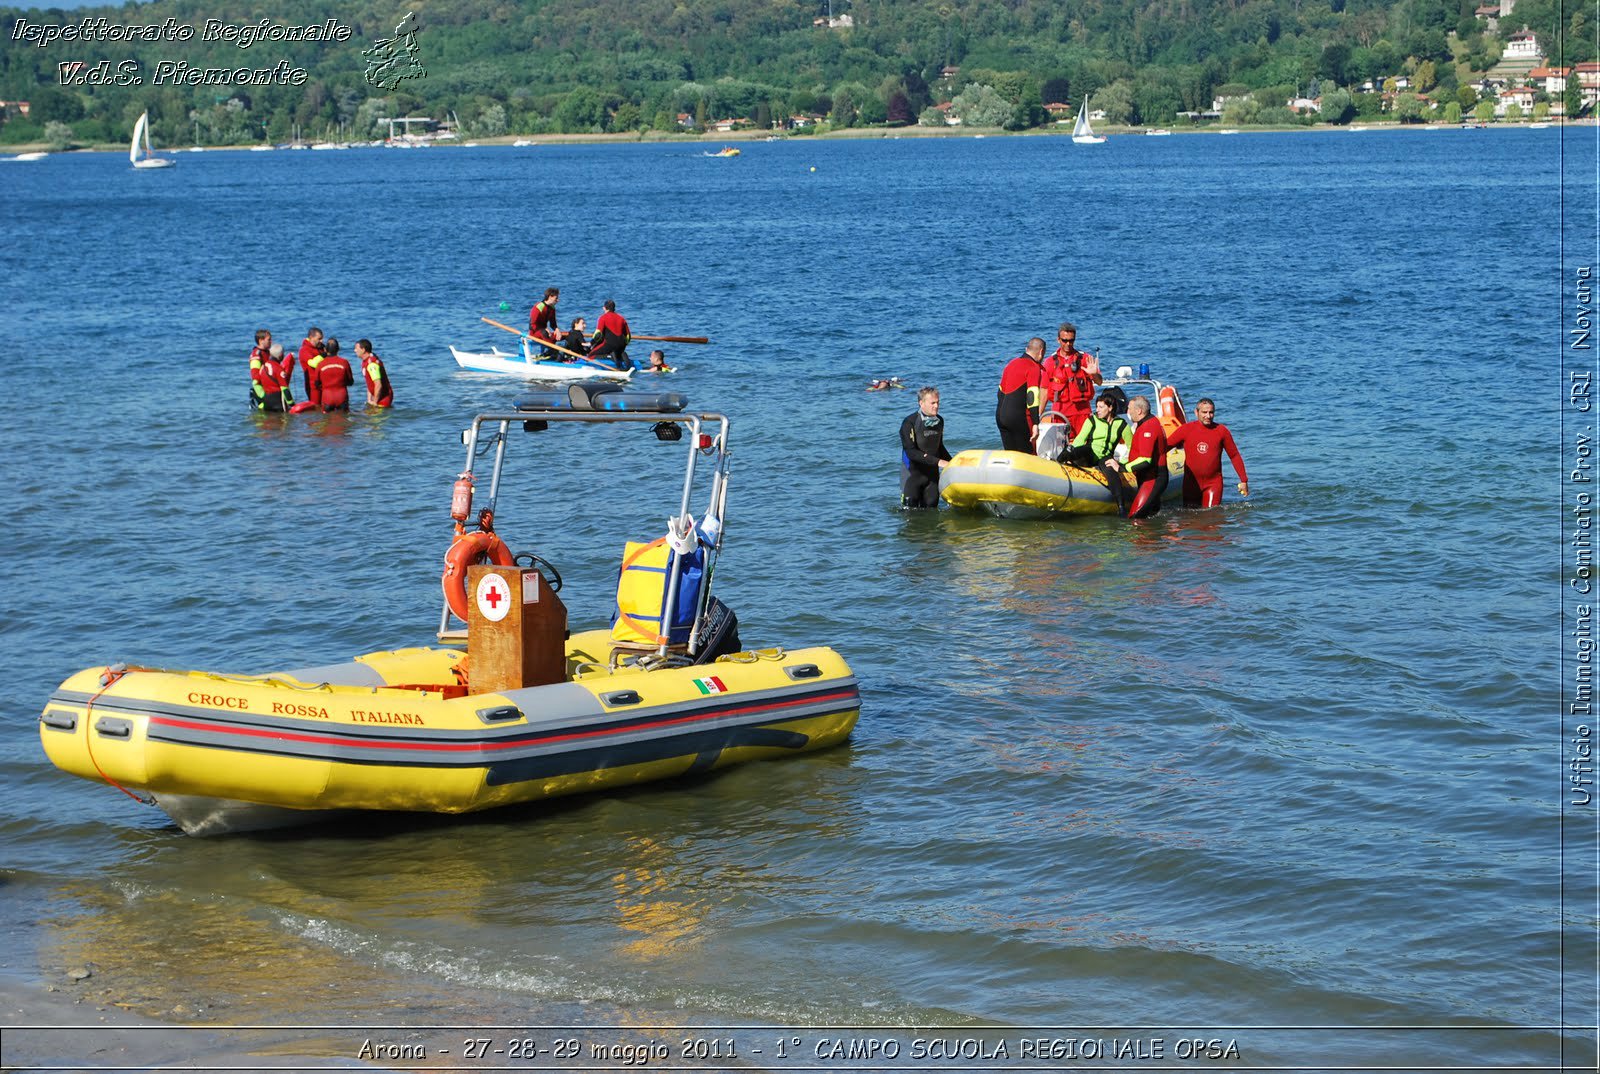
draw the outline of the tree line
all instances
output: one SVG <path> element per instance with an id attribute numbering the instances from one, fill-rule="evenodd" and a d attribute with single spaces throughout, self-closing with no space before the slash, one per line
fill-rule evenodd
<path id="1" fill-rule="evenodd" d="M 850 25 L 826 26 L 827 0 L 464 0 L 417 12 L 416 59 L 427 74 L 381 89 L 367 80 L 373 43 L 393 36 L 406 2 L 293 0 L 222 5 L 213 0 L 158 0 L 147 5 L 49 12 L 0 7 L 0 99 L 30 101 L 29 116 L 6 115 L 0 142 L 44 141 L 46 129 L 80 144 L 122 141 L 140 112 L 149 111 L 156 139 L 163 144 L 282 142 L 298 129 L 307 137 L 376 138 L 387 132 L 382 116 L 456 117 L 467 135 L 672 131 L 730 118 L 768 129 L 796 116 L 819 117 L 824 128 L 943 122 L 943 103 L 970 125 L 1027 129 L 1052 121 L 1045 104 L 1075 105 L 1088 94 L 1113 123 L 1173 125 L 1179 113 L 1205 111 L 1218 98 L 1237 99 L 1233 123 L 1305 122 L 1285 107 L 1291 96 L 1334 96 L 1333 117 L 1371 116 L 1385 102 L 1354 87 L 1404 74 L 1415 91 L 1474 110 L 1467 83 L 1498 60 L 1504 36 L 1527 22 L 1553 64 L 1593 60 L 1600 0 L 1523 0 L 1497 35 L 1486 32 L 1471 0 L 882 0 L 832 0 L 833 14 L 850 16 Z M 213 18 L 232 23 L 314 24 L 332 18 L 353 30 L 348 41 L 289 44 L 263 40 L 242 49 L 227 42 L 54 42 L 43 48 L 14 42 L 16 21 L 65 23 L 96 16 L 146 25 L 169 17 L 196 27 Z M 285 59 L 306 75 L 295 85 L 60 85 L 59 63 L 108 60 L 152 69 L 159 60 L 184 60 L 194 68 L 265 68 Z"/>

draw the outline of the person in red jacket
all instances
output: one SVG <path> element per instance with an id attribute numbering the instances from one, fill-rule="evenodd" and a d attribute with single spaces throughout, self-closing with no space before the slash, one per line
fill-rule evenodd
<path id="1" fill-rule="evenodd" d="M 560 294 L 559 288 L 547 287 L 542 300 L 534 305 L 530 310 L 529 335 L 533 340 L 558 341 L 560 337 L 556 309 Z M 558 353 L 547 347 L 542 350 L 542 357 L 556 357 Z"/>
<path id="2" fill-rule="evenodd" d="M 287 412 L 293 404 L 289 366 L 284 357 L 283 345 L 274 343 L 269 348 L 266 357 L 261 360 L 259 375 L 259 386 L 262 392 L 262 409 L 271 412 Z"/>
<path id="3" fill-rule="evenodd" d="M 1041 361 L 1045 344 L 1041 338 L 1036 337 L 1028 341 L 1023 354 L 1011 360 L 1004 368 L 998 389 L 995 419 L 1001 438 L 1003 450 L 1032 453 L 1033 439 L 1040 412 Z"/>
<path id="4" fill-rule="evenodd" d="M 626 320 L 616 312 L 615 300 L 607 299 L 604 303 L 604 311 L 597 320 L 595 333 L 592 341 L 593 345 L 587 356 L 592 359 L 611 359 L 620 370 L 632 369 L 632 363 L 625 350 L 631 339 L 631 331 Z"/>
<path id="5" fill-rule="evenodd" d="M 366 386 L 368 407 L 392 407 L 393 397 L 392 386 L 387 376 L 385 367 L 380 358 L 373 353 L 370 340 L 363 338 L 355 343 L 355 354 L 362 370 Z"/>
<path id="6" fill-rule="evenodd" d="M 272 338 L 269 330 L 261 329 L 255 332 L 255 344 L 249 353 L 249 364 L 251 384 L 250 405 L 256 409 L 265 409 L 265 391 L 261 382 L 261 372 L 272 345 Z"/>
<path id="7" fill-rule="evenodd" d="M 322 411 L 349 410 L 348 387 L 353 384 L 353 373 L 349 362 L 339 355 L 339 341 L 330 336 L 324 343 L 324 353 L 315 371 L 318 384 L 317 402 Z"/>
<path id="8" fill-rule="evenodd" d="M 1071 436 L 1075 436 L 1090 415 L 1095 386 L 1103 381 L 1098 360 L 1094 355 L 1076 350 L 1077 328 L 1069 322 L 1059 325 L 1057 350 L 1044 360 L 1041 386 L 1042 412 L 1057 411 L 1067 418 L 1071 431 Z"/>
<path id="9" fill-rule="evenodd" d="M 320 328 L 314 326 L 309 329 L 298 351 L 299 364 L 303 374 L 307 399 L 314 403 L 318 401 L 316 371 L 323 353 L 323 344 L 324 334 Z"/>
<path id="10" fill-rule="evenodd" d="M 1169 448 L 1185 448 L 1186 457 L 1183 481 L 1183 503 L 1185 507 L 1212 507 L 1220 505 L 1223 497 L 1222 455 L 1225 451 L 1238 477 L 1237 490 L 1241 496 L 1248 496 L 1248 479 L 1242 459 L 1228 428 L 1215 422 L 1215 404 L 1211 398 L 1201 398 L 1196 407 L 1197 420 L 1186 423 L 1174 432 L 1168 440 Z"/>
<path id="11" fill-rule="evenodd" d="M 1137 395 L 1128 403 L 1128 418 L 1132 428 L 1128 462 L 1124 465 L 1111 460 L 1106 463 L 1106 469 L 1120 471 L 1125 469 L 1133 474 L 1137 484 L 1127 517 L 1138 518 L 1159 513 L 1162 496 L 1170 479 L 1166 463 L 1167 444 L 1162 424 L 1151 414 L 1149 399 Z"/>

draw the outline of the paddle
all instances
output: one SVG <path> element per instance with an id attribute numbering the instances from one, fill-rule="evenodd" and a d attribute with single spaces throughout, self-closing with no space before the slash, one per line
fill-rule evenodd
<path id="1" fill-rule="evenodd" d="M 616 371 L 616 366 L 590 359 L 586 356 L 567 349 L 558 344 L 541 339 L 533 340 L 532 337 L 526 337 L 542 346 L 548 347 L 586 363 L 596 368 L 612 371 Z M 489 324 L 522 337 L 526 334 L 510 326 L 483 316 L 481 320 Z"/>
<path id="2" fill-rule="evenodd" d="M 692 337 L 688 336 L 663 336 L 641 335 L 631 335 L 631 339 L 636 340 L 668 342 L 687 344 L 709 344 L 709 338 L 701 336 Z"/>

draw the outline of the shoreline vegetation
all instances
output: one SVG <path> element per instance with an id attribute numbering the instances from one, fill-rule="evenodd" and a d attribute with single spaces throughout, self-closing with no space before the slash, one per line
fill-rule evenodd
<path id="1" fill-rule="evenodd" d="M 1011 129 L 967 127 L 849 128 L 819 132 L 770 134 L 760 130 L 741 130 L 725 133 L 663 132 L 511 134 L 423 142 L 427 148 L 452 148 L 498 146 L 533 148 L 541 145 L 674 143 L 689 146 L 721 146 L 726 144 L 823 140 L 875 140 L 998 137 L 1050 138 L 1071 136 L 1070 124 L 1054 128 Z M 1232 129 L 1217 125 L 1172 128 L 1109 126 L 1099 132 L 1114 138 L 1139 137 L 1159 130 L 1171 135 L 1241 135 L 1271 133 L 1326 133 L 1343 131 L 1361 133 L 1470 128 L 1490 130 L 1530 129 L 1533 119 L 1514 122 L 1408 123 L 1391 120 L 1344 124 L 1255 125 Z M 98 143 L 53 149 L 49 142 L 6 144 L 0 154 L 47 151 L 53 154 L 92 152 L 127 153 L 126 144 Z M 1594 127 L 1600 124 L 1600 117 L 1588 116 L 1576 120 L 1551 119 L 1545 122 L 1548 127 Z M 206 152 L 250 151 L 258 145 L 231 144 L 198 146 Z M 156 155 L 189 152 L 196 146 L 184 145 L 156 148 Z M 371 142 L 357 142 L 354 147 L 370 146 Z"/>
<path id="2" fill-rule="evenodd" d="M 1494 8 L 1427 0 L 1379 0 L 1349 8 L 1275 0 L 1167 5 L 1154 0 L 1068 5 L 998 5 L 982 0 L 841 0 L 840 6 L 769 0 L 648 0 L 621 6 L 588 0 L 552 5 L 463 0 L 399 19 L 387 6 L 356 0 L 335 17 L 303 0 L 287 0 L 275 17 L 233 23 L 206 0 L 158 22 L 106 4 L 71 12 L 0 9 L 0 32 L 21 43 L 0 75 L 0 146 L 105 146 L 120 142 L 145 113 L 156 145 L 173 148 L 299 142 L 367 143 L 378 137 L 448 130 L 464 138 L 594 142 L 704 138 L 769 137 L 919 137 L 1056 131 L 1088 101 L 1101 134 L 1163 126 L 1178 134 L 1205 124 L 1253 130 L 1394 123 L 1578 119 L 1595 105 L 1591 73 L 1578 68 L 1600 58 L 1600 45 L 1553 0 L 1523 0 L 1513 19 Z"/>

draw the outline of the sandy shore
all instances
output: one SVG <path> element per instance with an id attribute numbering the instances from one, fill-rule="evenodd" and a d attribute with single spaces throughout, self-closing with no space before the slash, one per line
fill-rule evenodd
<path id="1" fill-rule="evenodd" d="M 392 1069 L 351 1057 L 362 1043 L 355 1036 L 316 1030 L 175 1025 L 154 1021 L 109 1004 L 94 1003 L 64 986 L 28 982 L 12 976 L 0 978 L 0 1068 L 9 1073 L 36 1070 L 161 1070 L 296 1071 L 346 1069 L 377 1072 Z"/>

